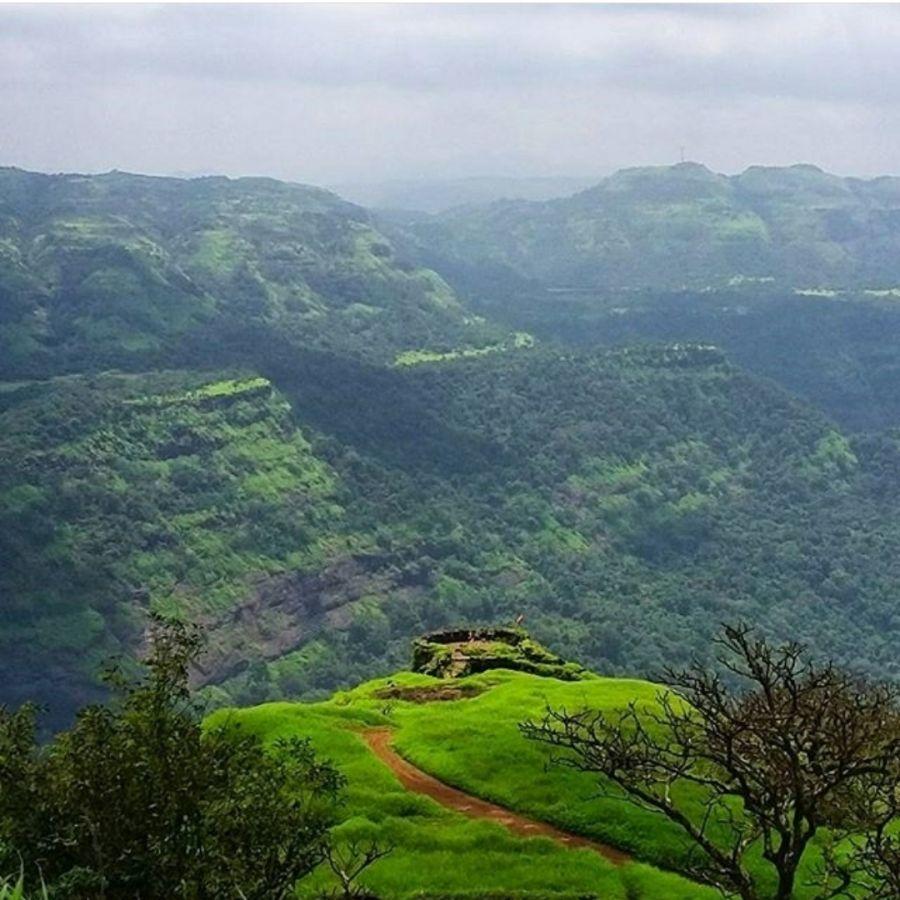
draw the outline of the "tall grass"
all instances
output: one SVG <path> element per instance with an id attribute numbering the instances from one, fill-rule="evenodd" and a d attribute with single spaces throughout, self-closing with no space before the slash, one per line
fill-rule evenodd
<path id="1" fill-rule="evenodd" d="M 36 893 L 26 894 L 24 874 L 22 872 L 15 881 L 12 876 L 0 880 L 0 900 L 49 900 L 49 896 L 45 885 L 42 882 L 40 892 Z"/>

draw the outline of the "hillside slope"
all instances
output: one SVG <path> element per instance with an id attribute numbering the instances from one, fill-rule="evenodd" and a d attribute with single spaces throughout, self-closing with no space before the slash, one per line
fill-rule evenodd
<path id="1" fill-rule="evenodd" d="M 617 795 L 601 795 L 591 774 L 547 764 L 547 749 L 525 740 L 516 726 L 525 719 L 541 717 L 548 705 L 572 710 L 585 707 L 610 713 L 636 702 L 638 710 L 653 710 L 660 687 L 646 681 L 592 677 L 576 683 L 497 669 L 451 682 L 463 698 L 446 700 L 446 681 L 404 672 L 361 685 L 316 704 L 280 703 L 214 713 L 210 723 L 229 721 L 270 741 L 293 736 L 309 737 L 320 752 L 334 760 L 349 776 L 347 800 L 336 835 L 338 841 L 375 839 L 396 849 L 364 875 L 363 883 L 388 900 L 419 895 L 450 897 L 482 896 L 550 897 L 571 895 L 648 900 L 709 900 L 717 893 L 664 871 L 683 862 L 688 846 L 676 826 L 652 812 L 623 803 Z M 394 750 L 420 769 L 470 794 L 570 832 L 609 843 L 632 854 L 634 861 L 615 866 L 591 849 L 563 849 L 547 840 L 516 838 L 489 821 L 474 822 L 404 788 L 369 748 L 364 737 L 374 729 L 390 729 Z M 817 890 L 811 877 L 816 861 L 814 849 L 799 880 L 797 900 L 811 900 Z M 311 896 L 329 881 L 321 870 L 300 886 L 300 896 Z M 678 797 L 688 814 L 702 814 L 692 790 L 682 787 Z M 763 885 L 772 874 L 760 860 L 755 869 Z"/>
<path id="2" fill-rule="evenodd" d="M 891 437 L 849 440 L 827 421 L 779 390 L 734 370 L 714 348 L 686 347 L 579 355 L 528 347 L 390 369 L 317 352 L 271 354 L 266 373 L 174 372 L 135 376 L 79 376 L 11 387 L 0 393 L 0 471 L 3 617 L 0 621 L 4 701 L 35 694 L 64 714 L 93 690 L 86 672 L 109 649 L 137 647 L 147 609 L 184 614 L 206 623 L 213 649 L 200 682 L 221 685 L 220 699 L 245 702 L 328 690 L 392 667 L 405 657 L 409 636 L 460 621 L 509 621 L 522 612 L 536 635 L 565 656 L 584 659 L 605 672 L 647 673 L 707 651 L 709 636 L 721 620 L 749 619 L 774 634 L 808 640 L 815 649 L 880 674 L 897 672 L 894 590 L 899 578 L 900 536 L 893 513 L 900 486 L 900 443 Z"/>
<path id="3" fill-rule="evenodd" d="M 362 685 L 317 704 L 280 703 L 239 710 L 223 710 L 210 717 L 211 725 L 228 721 L 271 742 L 284 737 L 309 737 L 318 752 L 334 761 L 348 777 L 346 800 L 335 835 L 337 842 L 372 839 L 393 846 L 394 851 L 365 874 L 361 882 L 387 900 L 418 896 L 502 898 L 601 897 L 605 900 L 711 900 L 715 893 L 639 860 L 619 867 L 591 849 L 570 849 L 545 837 L 523 838 L 510 833 L 501 823 L 475 820 L 405 788 L 366 745 L 365 730 L 391 728 L 399 751 L 446 781 L 464 786 L 474 795 L 503 800 L 507 808 L 533 809 L 538 820 L 552 821 L 560 815 L 561 805 L 551 811 L 540 803 L 562 787 L 577 820 L 566 823 L 575 831 L 592 836 L 611 831 L 623 845 L 639 849 L 646 860 L 663 860 L 678 847 L 677 837 L 645 815 L 632 815 L 617 802 L 585 801 L 594 791 L 589 778 L 571 781 L 545 768 L 540 750 L 528 746 L 517 734 L 515 717 L 541 711 L 545 699 L 572 700 L 571 685 L 540 677 L 497 671 L 462 680 L 474 695 L 469 701 L 410 701 L 386 699 L 393 690 L 415 687 L 425 692 L 438 685 L 435 680 L 405 672 Z M 613 709 L 636 697 L 652 703 L 655 688 L 647 683 L 598 679 L 581 685 L 578 697 Z M 328 873 L 321 869 L 300 885 L 299 896 L 312 897 L 331 883 Z M 496 767 L 481 740 L 493 716 L 490 742 L 497 750 Z M 476 741 L 460 740 L 463 733 L 477 735 Z M 467 746 L 463 760 L 452 749 Z"/>

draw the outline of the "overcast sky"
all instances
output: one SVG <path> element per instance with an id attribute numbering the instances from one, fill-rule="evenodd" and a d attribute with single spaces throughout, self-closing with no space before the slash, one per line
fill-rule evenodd
<path id="1" fill-rule="evenodd" d="M 154 173 L 262 174 L 314 183 L 487 175 L 595 175 L 623 166 L 674 162 L 684 153 L 718 171 L 736 172 L 751 164 L 810 162 L 843 174 L 900 174 L 900 6 L 741 6 L 317 5 L 298 6 L 0 6 L 0 163 L 47 171 L 101 171 L 113 168 Z"/>

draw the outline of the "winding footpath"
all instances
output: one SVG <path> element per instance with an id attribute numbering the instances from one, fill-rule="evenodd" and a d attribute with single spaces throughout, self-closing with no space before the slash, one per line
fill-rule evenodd
<path id="1" fill-rule="evenodd" d="M 631 861 L 629 855 L 611 846 L 557 828 L 542 821 L 531 819 L 452 787 L 426 773 L 396 753 L 391 746 L 392 734 L 391 729 L 379 728 L 363 731 L 363 737 L 374 754 L 387 765 L 406 789 L 429 797 L 443 806 L 473 818 L 489 820 L 503 825 L 516 834 L 523 837 L 548 837 L 570 847 L 592 849 L 617 866 Z"/>

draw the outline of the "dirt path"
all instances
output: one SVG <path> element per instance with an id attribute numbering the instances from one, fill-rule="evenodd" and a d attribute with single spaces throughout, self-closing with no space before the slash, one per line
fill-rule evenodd
<path id="1" fill-rule="evenodd" d="M 592 849 L 616 865 L 621 865 L 630 861 L 630 857 L 622 851 L 599 842 L 558 829 L 544 822 L 528 818 L 452 787 L 425 773 L 396 753 L 391 746 L 392 736 L 390 729 L 379 728 L 365 731 L 363 737 L 376 756 L 390 768 L 404 787 L 411 791 L 426 795 L 444 806 L 474 818 L 490 820 L 503 825 L 516 834 L 525 837 L 545 836 L 558 841 L 568 846 Z"/>

